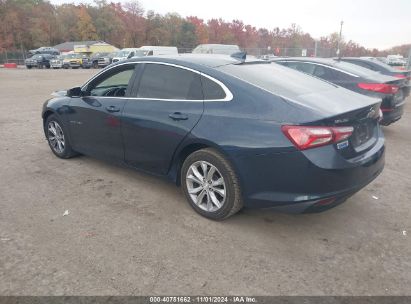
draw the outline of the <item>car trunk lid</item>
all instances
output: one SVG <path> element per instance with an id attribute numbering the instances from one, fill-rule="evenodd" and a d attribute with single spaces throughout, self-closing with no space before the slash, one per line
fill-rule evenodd
<path id="1" fill-rule="evenodd" d="M 353 127 L 353 134 L 347 139 L 334 143 L 336 150 L 344 157 L 348 159 L 355 157 L 364 153 L 373 147 L 377 141 L 379 134 L 379 124 L 381 99 L 373 98 L 340 88 L 326 92 L 322 92 L 318 94 L 308 94 L 302 95 L 291 102 L 308 108 L 321 118 L 307 122 L 303 122 L 304 125 L 315 125 L 331 127 Z"/>

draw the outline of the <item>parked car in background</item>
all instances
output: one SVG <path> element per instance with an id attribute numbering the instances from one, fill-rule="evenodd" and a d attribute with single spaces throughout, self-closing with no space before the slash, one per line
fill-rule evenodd
<path id="1" fill-rule="evenodd" d="M 382 74 L 405 80 L 404 95 L 406 97 L 408 97 L 410 93 L 410 89 L 411 71 L 409 70 L 401 70 L 395 69 L 388 65 L 375 58 L 371 57 L 344 57 L 340 59 L 340 60 L 358 65 L 369 69 L 375 71 L 379 72 Z"/>
<path id="2" fill-rule="evenodd" d="M 274 54 L 267 54 L 263 55 L 257 57 L 263 60 L 271 60 L 276 58 L 279 57 L 274 55 Z"/>
<path id="3" fill-rule="evenodd" d="M 98 58 L 98 66 L 99 68 L 103 68 L 111 64 L 112 62 L 113 57 L 117 54 L 117 50 L 116 52 L 109 53 L 108 55 L 102 56 Z"/>
<path id="4" fill-rule="evenodd" d="M 58 69 L 63 68 L 63 64 L 64 60 L 67 56 L 68 55 L 60 55 L 50 60 L 50 67 L 54 69 Z"/>
<path id="5" fill-rule="evenodd" d="M 51 47 L 39 47 L 41 48 L 30 50 L 29 49 L 29 53 L 33 55 L 36 54 L 43 54 L 56 55 L 54 56 L 60 55 L 60 54 L 59 50 L 55 49 Z"/>
<path id="6" fill-rule="evenodd" d="M 234 45 L 216 44 L 201 44 L 194 48 L 192 52 L 192 53 L 197 54 L 219 54 L 230 55 L 236 53 L 241 52 L 241 50 L 238 45 Z"/>
<path id="7" fill-rule="evenodd" d="M 125 48 L 118 51 L 116 52 L 112 59 L 112 63 L 125 60 L 133 57 L 137 55 L 136 54 L 140 51 L 136 48 Z"/>
<path id="8" fill-rule="evenodd" d="M 89 68 L 91 67 L 91 63 L 87 55 L 85 54 L 75 53 L 71 53 L 66 55 L 66 56 L 63 60 L 63 68 L 68 69 L 68 68 L 77 69 L 81 67 L 82 68 Z"/>
<path id="9" fill-rule="evenodd" d="M 383 118 L 380 124 L 388 125 L 400 119 L 404 111 L 405 98 L 408 88 L 406 83 L 406 79 L 402 79 L 389 76 L 367 69 L 357 65 L 329 58 L 282 58 L 274 59 L 274 62 L 300 71 L 328 81 L 340 86 L 361 94 L 382 99 L 381 109 L 383 113 Z"/>
<path id="10" fill-rule="evenodd" d="M 383 63 L 387 64 L 388 61 L 386 57 L 377 57 L 375 58 Z"/>
<path id="11" fill-rule="evenodd" d="M 405 58 L 401 55 L 388 55 L 387 58 L 387 64 L 391 65 L 392 66 L 405 66 L 407 62 Z"/>
<path id="12" fill-rule="evenodd" d="M 52 152 L 59 158 L 69 158 L 81 153 L 143 170 L 170 179 L 182 187 L 188 202 L 196 212 L 210 219 L 221 220 L 233 215 L 244 206 L 252 208 L 269 208 L 291 212 L 319 212 L 338 205 L 368 184 L 380 174 L 384 166 L 384 138 L 378 123 L 380 100 L 359 94 L 267 61 L 242 61 L 229 56 L 184 54 L 176 56 L 150 57 L 136 58 L 113 64 L 93 77 L 80 87 L 73 88 L 44 103 L 42 112 L 44 131 Z"/>
<path id="13" fill-rule="evenodd" d="M 93 53 L 89 58 L 91 65 L 91 67 L 96 68 L 100 67 L 99 66 L 98 62 L 99 60 L 99 58 L 106 57 L 111 53 L 108 52 L 96 52 L 98 53 Z"/>
<path id="14" fill-rule="evenodd" d="M 56 57 L 55 56 L 48 54 L 36 54 L 31 57 L 26 59 L 25 62 L 26 67 L 29 69 L 36 67 L 41 69 L 44 68 L 50 68 L 50 60 L 51 60 Z"/>
<path id="15" fill-rule="evenodd" d="M 178 51 L 177 47 L 169 46 L 143 46 L 138 49 L 140 51 L 136 53 L 134 57 L 154 56 L 163 55 L 177 55 Z"/>

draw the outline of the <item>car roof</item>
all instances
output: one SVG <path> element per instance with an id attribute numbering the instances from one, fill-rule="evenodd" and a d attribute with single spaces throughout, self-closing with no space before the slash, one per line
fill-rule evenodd
<path id="1" fill-rule="evenodd" d="M 186 54 L 179 54 L 165 55 L 151 56 L 135 58 L 128 59 L 127 62 L 144 61 L 153 61 L 186 64 L 194 64 L 212 68 L 218 67 L 223 65 L 234 64 L 238 64 L 243 62 L 238 59 L 234 58 L 228 55 L 212 54 L 193 54 L 190 53 Z M 261 60 L 253 56 L 248 56 L 245 61 L 245 63 L 267 63 L 267 61 Z"/>
<path id="2" fill-rule="evenodd" d="M 340 70 L 368 79 L 378 81 L 386 82 L 396 80 L 395 78 L 391 77 L 355 64 L 331 58 L 306 57 L 281 57 L 279 58 L 275 58 L 270 61 L 274 62 L 279 61 L 295 61 L 310 62 L 322 64 L 327 65 Z"/>

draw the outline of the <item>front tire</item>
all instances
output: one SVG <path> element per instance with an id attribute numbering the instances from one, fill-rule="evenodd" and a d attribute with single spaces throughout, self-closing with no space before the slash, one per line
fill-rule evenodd
<path id="1" fill-rule="evenodd" d="M 236 174 L 232 166 L 225 157 L 214 149 L 207 148 L 196 151 L 187 157 L 183 164 L 181 172 L 181 182 L 183 191 L 188 201 L 194 210 L 201 215 L 210 219 L 217 220 L 222 220 L 227 218 L 238 212 L 243 206 L 243 202 L 241 194 L 240 184 Z"/>
<path id="2" fill-rule="evenodd" d="M 49 146 L 52 151 L 57 157 L 65 159 L 73 157 L 78 154 L 73 150 L 72 150 L 70 142 L 67 133 L 66 129 L 57 116 L 53 114 L 49 116 L 46 120 L 44 127 L 47 139 Z"/>

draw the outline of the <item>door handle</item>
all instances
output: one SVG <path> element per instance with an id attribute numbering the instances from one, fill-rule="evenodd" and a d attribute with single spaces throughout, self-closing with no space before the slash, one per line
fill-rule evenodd
<path id="1" fill-rule="evenodd" d="M 106 109 L 108 112 L 119 112 L 120 110 L 121 109 L 115 106 L 111 105 L 109 106 L 107 106 Z"/>
<path id="2" fill-rule="evenodd" d="M 169 116 L 170 118 L 177 121 L 180 120 L 187 120 L 188 118 L 188 116 L 187 115 L 180 112 L 175 112 L 171 114 L 169 114 Z"/>

